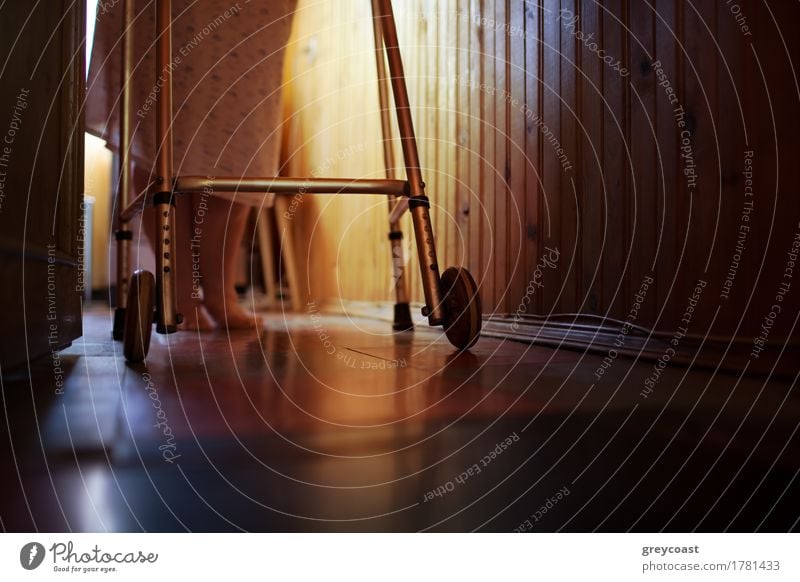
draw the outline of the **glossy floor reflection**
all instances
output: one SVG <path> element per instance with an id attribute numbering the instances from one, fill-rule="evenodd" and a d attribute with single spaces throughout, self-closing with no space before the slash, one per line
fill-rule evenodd
<path id="1" fill-rule="evenodd" d="M 66 381 L 60 394 L 52 359 L 46 358 L 4 377 L 2 427 L 0 521 L 6 531 L 471 531 L 529 531 L 782 530 L 798 529 L 800 396 L 791 384 L 670 368 L 648 399 L 639 394 L 652 365 L 619 359 L 599 382 L 594 376 L 600 357 L 484 337 L 470 353 L 457 355 L 435 331 L 422 327 L 412 334 L 391 335 L 385 322 L 329 316 L 269 315 L 263 332 L 157 335 L 146 366 L 125 366 L 120 345 L 109 341 L 110 314 L 96 310 L 86 313 L 85 337 L 60 355 Z"/>

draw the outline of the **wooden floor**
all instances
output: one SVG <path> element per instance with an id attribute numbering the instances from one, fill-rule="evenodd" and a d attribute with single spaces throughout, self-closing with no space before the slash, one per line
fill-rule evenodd
<path id="1" fill-rule="evenodd" d="M 417 531 L 497 531 L 752 530 L 781 531 L 798 528 L 800 394 L 787 383 L 667 368 L 648 399 L 640 394 L 653 365 L 618 359 L 598 382 L 595 376 L 601 357 L 484 337 L 470 353 L 458 355 L 430 328 L 393 336 L 387 322 L 327 316 L 269 314 L 262 332 L 156 335 L 146 366 L 125 366 L 120 344 L 110 341 L 110 314 L 96 308 L 86 313 L 84 338 L 62 353 L 59 363 L 48 357 L 3 378 L 4 417 L 0 419 L 1 521 L 5 531 Z M 63 370 L 63 394 L 58 384 L 59 368 Z"/>

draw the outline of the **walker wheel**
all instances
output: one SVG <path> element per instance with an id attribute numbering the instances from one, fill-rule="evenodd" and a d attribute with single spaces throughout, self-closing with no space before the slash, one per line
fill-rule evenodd
<path id="1" fill-rule="evenodd" d="M 445 316 L 444 321 L 445 334 L 452 345 L 462 350 L 469 349 L 477 340 L 479 336 L 482 322 L 481 316 L 482 312 L 480 298 L 477 285 L 467 270 L 463 268 L 451 267 L 444 271 L 441 277 L 441 286 Z"/>
<path id="2" fill-rule="evenodd" d="M 123 352 L 126 360 L 131 363 L 138 363 L 144 360 L 148 352 L 151 339 L 154 308 L 155 282 L 153 274 L 144 270 L 136 270 L 131 278 L 128 291 L 127 305 L 125 316 L 123 347 Z"/>

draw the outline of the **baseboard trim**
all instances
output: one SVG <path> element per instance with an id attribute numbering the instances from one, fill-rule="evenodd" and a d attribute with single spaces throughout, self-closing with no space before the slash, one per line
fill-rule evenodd
<path id="1" fill-rule="evenodd" d="M 620 356 L 656 363 L 671 348 L 669 363 L 684 366 L 735 373 L 746 371 L 748 375 L 767 375 L 792 379 L 797 371 L 792 362 L 800 361 L 800 342 L 783 338 L 771 338 L 771 346 L 767 346 L 757 359 L 750 358 L 752 343 L 749 338 L 713 337 L 702 338 L 688 335 L 680 339 L 677 346 L 671 345 L 671 334 L 660 333 L 656 336 L 649 336 L 640 330 L 632 330 L 628 335 L 620 336 L 621 326 L 617 323 L 589 322 L 578 319 L 574 321 L 557 320 L 524 315 L 520 317 L 506 314 L 484 316 L 482 335 L 559 349 L 569 349 L 607 356 L 613 349 Z M 319 308 L 324 311 L 391 322 L 393 318 L 393 303 L 339 300 L 323 302 Z M 428 325 L 421 313 L 422 304 L 412 303 L 411 310 L 415 325 L 422 327 Z"/>
<path id="2" fill-rule="evenodd" d="M 517 318 L 507 315 L 493 315 L 485 318 L 483 334 L 487 336 L 522 341 L 554 348 L 564 348 L 578 350 L 605 356 L 612 355 L 616 350 L 616 355 L 651 362 L 667 359 L 670 364 L 735 373 L 745 371 L 750 375 L 771 375 L 783 378 L 792 378 L 797 371 L 790 363 L 800 360 L 800 346 L 796 340 L 774 338 L 771 346 L 766 346 L 757 359 L 751 358 L 752 340 L 748 338 L 735 339 L 728 336 L 714 336 L 702 337 L 686 335 L 678 340 L 677 345 L 672 344 L 673 332 L 650 335 L 636 330 L 626 335 L 621 335 L 621 324 L 584 323 L 579 320 L 566 322 L 526 316 Z M 781 349 L 785 343 L 785 348 L 781 355 Z"/>

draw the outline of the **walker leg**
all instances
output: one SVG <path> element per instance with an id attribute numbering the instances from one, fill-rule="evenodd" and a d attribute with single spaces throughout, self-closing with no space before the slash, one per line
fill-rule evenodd
<path id="1" fill-rule="evenodd" d="M 172 194 L 168 192 L 160 192 L 155 195 L 154 205 L 155 209 L 157 234 L 156 245 L 156 309 L 157 313 L 156 326 L 157 333 L 168 334 L 177 332 L 177 325 L 182 322 L 182 316 L 177 313 L 177 304 L 175 284 L 174 255 L 173 246 L 176 233 L 175 222 L 175 200 Z"/>
<path id="2" fill-rule="evenodd" d="M 175 199 L 173 190 L 172 85 L 171 0 L 157 0 L 156 29 L 156 78 L 162 80 L 162 89 L 156 95 L 156 135 L 160 140 L 157 154 L 156 177 L 153 187 L 153 199 L 156 212 L 156 308 L 157 312 L 156 329 L 159 333 L 174 333 L 182 319 L 177 312 L 177 305 L 174 268 L 175 254 L 172 250 L 176 233 L 175 226 Z"/>
<path id="3" fill-rule="evenodd" d="M 114 314 L 112 333 L 112 338 L 116 341 L 121 341 L 124 336 L 124 326 L 129 280 L 128 278 L 129 268 L 130 241 L 132 237 L 132 233 L 128 228 L 128 223 L 118 222 L 118 227 L 115 233 L 117 246 L 116 251 L 117 264 L 116 267 L 116 306 Z"/>
<path id="4" fill-rule="evenodd" d="M 405 254 L 403 246 L 403 234 L 399 221 L 390 219 L 388 238 L 390 242 L 392 261 L 392 275 L 394 283 L 396 302 L 394 308 L 394 316 L 393 327 L 394 331 L 404 331 L 413 330 L 414 325 L 411 316 L 409 302 L 409 289 L 408 280 L 405 273 Z M 392 133 L 389 109 L 388 83 L 386 74 L 384 49 L 380 23 L 378 19 L 379 10 L 377 6 L 377 0 L 372 0 L 373 28 L 377 70 L 384 162 L 387 179 L 394 179 L 394 153 L 392 143 Z M 388 201 L 390 217 L 398 198 L 393 195 L 388 195 Z"/>
<path id="5" fill-rule="evenodd" d="M 131 183 L 130 146 L 131 142 L 131 95 L 130 86 L 132 70 L 133 46 L 133 0 L 123 0 L 122 40 L 121 95 L 119 130 L 119 179 L 117 199 L 117 209 L 118 215 L 129 204 Z M 127 301 L 130 267 L 129 262 L 132 233 L 127 222 L 117 216 L 116 243 L 116 308 L 114 314 L 112 336 L 114 340 L 121 341 L 124 336 L 124 326 Z"/>
<path id="6" fill-rule="evenodd" d="M 380 19 L 383 39 L 391 76 L 391 81 L 404 160 L 409 187 L 409 210 L 411 214 L 420 266 L 422 283 L 426 304 L 422 314 L 427 317 L 431 326 L 442 325 L 446 319 L 442 299 L 441 284 L 431 219 L 429 198 L 425 195 L 425 185 L 422 179 L 407 90 L 392 7 L 391 0 L 375 0 L 374 4 Z"/>

